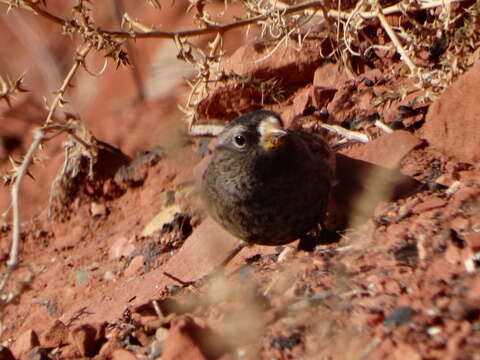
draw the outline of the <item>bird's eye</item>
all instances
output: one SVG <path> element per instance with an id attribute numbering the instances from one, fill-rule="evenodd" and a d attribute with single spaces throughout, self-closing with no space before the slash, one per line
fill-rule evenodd
<path id="1" fill-rule="evenodd" d="M 243 148 L 246 144 L 246 138 L 242 135 L 236 135 L 233 140 L 234 144 L 239 148 Z"/>

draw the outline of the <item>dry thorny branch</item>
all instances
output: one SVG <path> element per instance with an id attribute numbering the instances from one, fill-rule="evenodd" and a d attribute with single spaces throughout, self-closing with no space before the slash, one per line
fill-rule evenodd
<path id="1" fill-rule="evenodd" d="M 4 100 L 10 107 L 11 105 L 11 98 L 15 96 L 15 94 L 22 92 L 28 91 L 22 87 L 23 77 L 18 78 L 17 80 L 13 81 L 10 78 L 4 79 L 0 76 L 0 100 Z"/>
<path id="2" fill-rule="evenodd" d="M 12 202 L 11 207 L 13 216 L 12 223 L 12 243 L 7 268 L 0 283 L 0 293 L 2 293 L 12 272 L 18 264 L 19 249 L 20 243 L 20 230 L 21 219 L 19 202 L 20 190 L 23 178 L 28 174 L 28 169 L 34 158 L 34 155 L 42 143 L 63 132 L 67 132 L 82 142 L 78 137 L 75 131 L 72 120 L 64 122 L 56 121 L 52 118 L 57 108 L 65 103 L 64 95 L 66 90 L 70 85 L 75 74 L 81 66 L 85 67 L 85 57 L 93 46 L 89 43 L 84 43 L 77 49 L 75 61 L 64 80 L 60 88 L 56 93 L 56 97 L 50 106 L 44 126 L 35 130 L 33 142 L 22 161 L 21 165 L 10 175 L 4 181 L 12 184 L 11 189 Z M 10 294 L 4 298 L 11 301 L 15 297 Z"/>
<path id="3" fill-rule="evenodd" d="M 427 89 L 427 96 L 432 97 L 444 88 L 471 64 L 465 55 L 468 49 L 475 48 L 480 40 L 478 21 L 479 5 L 473 5 L 465 11 L 451 11 L 451 4 L 465 0 L 422 0 L 400 1 L 394 5 L 382 9 L 379 0 L 359 0 L 353 10 L 345 11 L 327 8 L 324 1 L 311 1 L 290 5 L 278 0 L 260 1 L 242 0 L 246 15 L 230 23 L 220 24 L 213 21 L 205 0 L 191 0 L 188 11 L 192 11 L 198 28 L 179 31 L 157 31 L 126 14 L 122 15 L 124 31 L 107 30 L 97 25 L 91 14 L 89 0 L 76 0 L 71 17 L 64 18 L 54 14 L 46 8 L 47 0 L 0 0 L 0 4 L 6 5 L 9 11 L 20 9 L 32 12 L 45 19 L 61 26 L 64 34 L 77 38 L 82 45 L 78 47 L 74 63 L 56 94 L 54 101 L 50 104 L 44 126 L 36 130 L 34 140 L 21 164 L 6 180 L 12 184 L 12 205 L 13 219 L 12 246 L 4 277 L 0 284 L 0 293 L 4 290 L 6 282 L 18 262 L 20 234 L 20 212 L 18 199 L 22 180 L 42 143 L 66 131 L 89 151 L 94 145 L 77 133 L 79 126 L 74 126 L 72 121 L 58 121 L 55 116 L 56 110 L 66 103 L 64 96 L 80 66 L 86 70 L 85 57 L 92 49 L 103 52 L 105 56 L 113 58 L 117 65 L 129 65 L 129 60 L 123 44 L 127 39 L 172 39 L 178 47 L 178 59 L 193 65 L 197 71 L 197 75 L 188 81 L 191 89 L 184 111 L 187 115 L 190 134 L 201 135 L 218 132 L 218 127 L 194 125 L 197 106 L 209 93 L 213 87 L 240 78 L 233 74 L 226 74 L 220 69 L 224 54 L 223 45 L 223 35 L 232 29 L 258 27 L 258 36 L 279 42 L 265 57 L 271 56 L 281 45 L 288 46 L 288 39 L 296 39 L 299 50 L 310 31 L 308 25 L 325 21 L 330 31 L 329 37 L 334 46 L 333 54 L 342 59 L 351 74 L 348 57 L 364 56 L 369 50 L 389 46 L 384 43 L 377 43 L 366 35 L 365 29 L 375 21 L 381 26 L 410 72 L 409 76 L 418 79 L 418 86 Z M 430 41 L 439 41 L 447 38 L 451 40 L 440 52 L 445 55 L 436 68 L 424 66 L 416 61 L 413 56 Z M 10 105 L 10 99 L 15 93 L 24 91 L 21 78 L 15 81 L 0 78 L 0 100 L 5 100 Z M 439 7 L 441 14 L 434 20 L 421 24 L 408 14 Z M 403 14 L 407 20 L 408 28 L 390 26 L 386 15 Z M 204 50 L 187 39 L 193 36 L 215 35 Z M 161 10 L 159 2 L 155 0 L 145 0 L 148 5 Z M 463 25 L 459 34 L 452 25 L 460 20 Z M 359 39 L 366 39 L 370 46 L 363 48 Z M 426 30 L 430 37 L 425 41 L 420 34 Z M 278 92 L 274 85 L 265 91 Z"/>

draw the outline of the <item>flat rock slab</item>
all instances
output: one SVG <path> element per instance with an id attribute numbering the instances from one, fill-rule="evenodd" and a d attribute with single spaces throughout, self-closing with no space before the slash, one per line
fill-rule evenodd
<path id="1" fill-rule="evenodd" d="M 433 146 L 439 149 L 447 155 L 454 156 L 463 161 L 474 163 L 480 161 L 480 107 L 478 106 L 480 90 L 480 65 L 476 65 L 464 74 L 454 83 L 444 91 L 442 95 L 431 105 L 427 114 L 425 124 L 421 131 L 422 136 Z"/>
<path id="2" fill-rule="evenodd" d="M 99 293 L 86 303 L 81 304 L 76 308 L 65 313 L 61 319 L 64 323 L 73 317 L 82 308 L 86 308 L 77 323 L 92 323 L 104 321 L 114 321 L 119 318 L 124 310 L 128 307 L 145 303 L 159 297 L 162 289 L 169 285 L 178 284 L 164 275 L 164 271 L 171 274 L 185 282 L 197 280 L 208 274 L 223 261 L 228 254 L 237 245 L 238 240 L 223 229 L 211 219 L 207 218 L 194 231 L 186 241 L 182 248 L 163 266 L 152 271 L 136 277 L 125 277 L 120 278 L 115 288 L 106 293 Z M 245 263 L 245 259 L 256 254 L 270 254 L 275 252 L 275 247 L 253 246 L 242 250 L 242 252 L 234 258 L 227 268 L 227 272 L 237 268 Z"/>
<path id="3" fill-rule="evenodd" d="M 367 144 L 354 147 L 345 151 L 344 154 L 350 157 L 380 166 L 391 169 L 397 168 L 401 160 L 411 151 L 422 144 L 424 142 L 419 138 L 405 130 L 397 130 L 390 134 L 387 134 L 379 137 Z"/>

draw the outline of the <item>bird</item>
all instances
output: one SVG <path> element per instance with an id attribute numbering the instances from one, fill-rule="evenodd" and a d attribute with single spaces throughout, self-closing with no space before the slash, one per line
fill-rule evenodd
<path id="1" fill-rule="evenodd" d="M 303 236 L 324 220 L 332 187 L 335 181 L 335 155 L 325 138 L 300 130 L 285 129 L 283 121 L 278 113 L 263 109 L 241 115 L 227 124 L 218 136 L 211 160 L 203 174 L 201 182 L 201 195 L 208 214 L 226 230 L 240 240 L 239 245 L 223 263 L 228 263 L 246 244 L 255 244 L 275 246 L 288 244 Z"/>

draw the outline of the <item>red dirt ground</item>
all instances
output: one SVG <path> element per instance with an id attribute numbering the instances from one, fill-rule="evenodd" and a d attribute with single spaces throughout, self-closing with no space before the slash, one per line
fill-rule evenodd
<path id="1" fill-rule="evenodd" d="M 289 126 L 319 132 L 316 124 L 323 114 L 300 116 L 311 104 L 328 110 L 328 124 L 356 123 L 357 130 L 369 133 L 374 139 L 367 144 L 351 144 L 338 150 L 338 183 L 331 209 L 332 221 L 338 218 L 348 221 L 339 241 L 317 246 L 311 253 L 295 249 L 295 244 L 279 248 L 254 246 L 244 250 L 230 263 L 224 276 L 204 279 L 237 242 L 202 213 L 194 186 L 206 164 L 204 140 L 187 138 L 178 106 L 185 101 L 186 87 L 182 79 L 190 70 L 175 63 L 175 51 L 167 41 L 139 41 L 134 44 L 140 71 L 150 92 L 145 102 L 134 101 L 136 91 L 129 71 L 110 69 L 98 79 L 81 73 L 69 101 L 94 136 L 137 160 L 94 191 L 86 183 L 67 207 L 61 207 L 54 220 L 47 217 L 51 184 L 63 161 L 63 137 L 48 143 L 31 170 L 34 179 L 26 179 L 21 190 L 22 230 L 21 264 L 12 277 L 8 291 L 21 290 L 18 298 L 2 309 L 2 358 L 70 359 L 87 357 L 111 359 L 480 359 L 480 169 L 477 164 L 480 157 L 480 63 L 473 66 L 438 98 L 401 117 L 400 110 L 423 92 L 419 90 L 394 99 L 379 108 L 372 105 L 373 100 L 392 90 L 413 89 L 412 81 L 400 77 L 401 61 L 395 58 L 380 57 L 374 68 L 366 68 L 352 79 L 340 64 L 322 63 L 315 40 L 305 42 L 301 53 L 280 47 L 277 55 L 253 65 L 251 60 L 264 55 L 239 32 L 231 33 L 225 42 L 231 58 L 225 68 L 247 75 L 282 78 L 288 91 L 283 101 L 265 106 L 279 112 Z M 17 13 L 33 23 L 49 52 L 39 54 L 20 42 L 1 15 L 0 60 L 7 73 L 20 73 L 31 67 L 25 78 L 30 92 L 15 99 L 11 108 L 0 102 L 0 153 L 3 171 L 9 168 L 8 155 L 18 160 L 31 143 L 31 130 L 43 122 L 42 95 L 59 83 L 45 81 L 52 70 L 52 58 L 62 74 L 74 49 L 57 30 L 30 14 Z M 199 108 L 213 120 L 224 121 L 258 107 L 257 94 L 234 87 L 219 87 Z M 163 29 L 192 27 L 184 8 L 166 6 L 155 16 L 148 12 L 137 14 L 145 22 L 161 23 Z M 10 250 L 11 228 L 8 216 L 0 229 L 0 256 L 5 264 Z M 377 112 L 386 124 L 401 123 L 402 128 L 387 134 L 374 127 L 368 117 Z M 97 15 L 104 24 L 115 25 L 106 8 Z M 0 194 L 0 204 L 6 209 L 10 201 L 7 187 Z M 92 59 L 91 67 L 102 67 L 102 59 Z M 60 13 L 63 7 L 48 5 Z"/>

